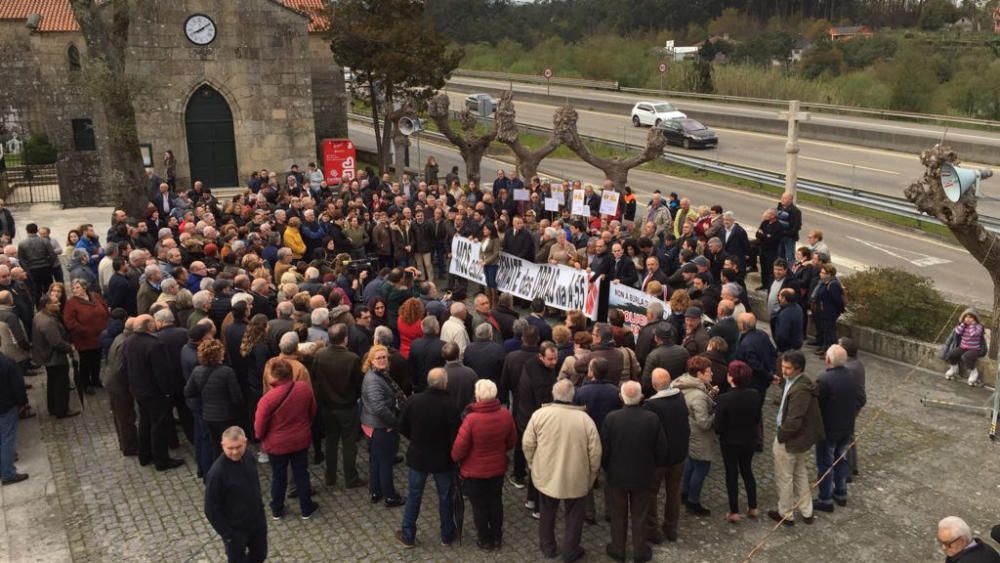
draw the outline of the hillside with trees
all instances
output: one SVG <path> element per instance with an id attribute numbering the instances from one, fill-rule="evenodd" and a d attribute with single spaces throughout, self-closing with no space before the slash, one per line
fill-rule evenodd
<path id="1" fill-rule="evenodd" d="M 949 0 L 775 0 L 544 0 L 522 3 L 499 0 L 438 0 L 427 4 L 427 15 L 438 29 L 465 46 L 462 68 L 538 75 L 544 67 L 552 67 L 558 76 L 619 81 L 624 86 L 665 89 L 781 99 L 792 99 L 908 111 L 1000 119 L 1000 35 L 994 34 L 991 15 L 999 0 L 966 0 L 957 6 Z M 664 48 L 669 39 L 679 46 L 700 46 L 698 56 L 677 63 Z M 831 38 L 830 29 L 841 26 L 861 26 L 871 31 L 851 38 Z M 665 77 L 657 69 L 660 62 L 669 63 Z"/>

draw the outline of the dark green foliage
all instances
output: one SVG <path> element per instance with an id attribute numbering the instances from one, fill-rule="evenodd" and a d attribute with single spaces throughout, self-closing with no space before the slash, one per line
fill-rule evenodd
<path id="1" fill-rule="evenodd" d="M 846 292 L 847 310 L 852 321 L 864 326 L 926 341 L 939 341 L 943 329 L 945 333 L 951 327 L 955 306 L 947 302 L 939 290 L 935 288 L 932 280 L 897 268 L 879 267 L 856 273 L 842 280 Z"/>
<path id="2" fill-rule="evenodd" d="M 23 155 L 25 164 L 32 165 L 42 165 L 55 163 L 57 159 L 57 150 L 50 142 L 47 135 L 43 133 L 41 134 L 31 134 L 25 142 Z"/>

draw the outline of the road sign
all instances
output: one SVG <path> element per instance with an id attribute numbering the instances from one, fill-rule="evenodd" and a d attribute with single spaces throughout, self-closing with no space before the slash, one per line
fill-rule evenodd
<path id="1" fill-rule="evenodd" d="M 667 64 L 665 63 L 660 63 L 658 67 L 659 72 L 661 73 L 665 73 L 667 70 Z"/>
<path id="2" fill-rule="evenodd" d="M 548 79 L 552 78 L 553 74 L 553 72 L 551 68 L 545 68 L 543 71 L 543 76 L 547 79 Z"/>

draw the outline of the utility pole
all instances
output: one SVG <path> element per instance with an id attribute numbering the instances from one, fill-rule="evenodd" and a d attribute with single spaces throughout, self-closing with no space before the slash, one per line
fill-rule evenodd
<path id="1" fill-rule="evenodd" d="M 786 158 L 785 185 L 785 192 L 791 194 L 794 199 L 796 193 L 797 179 L 797 161 L 799 149 L 798 139 L 799 135 L 799 122 L 809 120 L 811 115 L 807 112 L 799 112 L 800 102 L 797 100 L 790 100 L 788 111 L 779 113 L 779 119 L 787 119 L 788 124 L 787 137 L 785 147 Z"/>

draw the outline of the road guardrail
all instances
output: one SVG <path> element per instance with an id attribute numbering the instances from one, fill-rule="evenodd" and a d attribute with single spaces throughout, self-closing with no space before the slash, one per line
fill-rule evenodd
<path id="1" fill-rule="evenodd" d="M 738 103 L 787 109 L 789 101 L 761 98 L 639 88 L 621 86 L 617 81 L 603 81 L 552 77 L 549 82 L 553 85 L 572 86 L 661 97 L 697 99 L 708 101 Z M 948 115 L 915 113 L 873 108 L 837 105 L 818 102 L 800 101 L 800 109 L 841 114 L 849 114 L 886 119 L 939 122 L 1000 128 L 1000 121 Z M 458 69 L 452 73 L 457 77 L 482 78 L 512 82 L 546 84 L 546 79 L 542 76 Z"/>
<path id="2" fill-rule="evenodd" d="M 904 198 L 798 177 L 797 182 L 797 191 L 826 199 L 830 202 L 842 202 L 873 210 L 891 214 L 921 223 L 943 225 L 939 220 L 916 210 L 912 203 Z M 759 184 L 783 188 L 785 184 L 785 174 L 757 169 L 750 167 L 668 152 L 664 152 L 660 159 L 665 161 L 755 182 Z M 621 146 L 628 150 L 641 151 L 643 147 L 635 144 L 610 141 L 606 139 L 585 135 L 579 135 L 582 140 Z M 1000 218 L 979 215 L 979 221 L 987 229 L 994 232 L 1000 232 Z M 548 136 L 553 129 L 533 125 L 517 124 L 521 131 Z M 451 144 L 442 133 L 426 130 L 419 133 L 424 137 Z M 371 117 L 358 114 L 349 114 L 350 119 L 371 124 Z M 484 121 L 491 121 L 487 118 L 480 118 Z"/>

